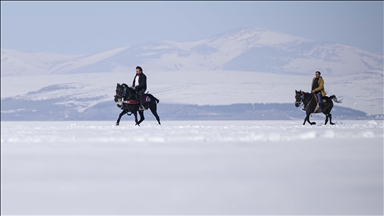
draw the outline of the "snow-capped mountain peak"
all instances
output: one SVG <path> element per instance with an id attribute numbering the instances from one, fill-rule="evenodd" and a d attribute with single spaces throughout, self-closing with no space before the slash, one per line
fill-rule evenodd
<path id="1" fill-rule="evenodd" d="M 341 44 L 319 42 L 275 31 L 258 28 L 247 27 L 200 40 L 186 42 L 166 41 L 154 42 L 136 46 L 121 47 L 90 55 L 82 55 L 66 56 L 57 54 L 37 53 L 26 53 L 2 49 L 2 75 L 31 75 L 35 74 L 115 72 L 123 71 L 140 64 L 149 70 L 165 71 L 224 70 L 256 71 L 274 73 L 302 74 L 319 70 L 335 76 L 342 76 L 346 72 L 353 74 L 383 69 L 383 56 L 379 55 Z"/>
<path id="2" fill-rule="evenodd" d="M 6 115 L 11 119 L 21 119 L 31 115 L 36 118 L 42 116 L 47 119 L 65 119 L 69 116 L 76 118 L 84 115 L 99 116 L 102 109 L 105 114 L 110 114 L 112 107 L 118 109 L 112 101 L 116 83 L 130 83 L 136 66 L 141 65 L 148 76 L 148 84 L 151 91 L 165 104 L 212 105 L 216 106 L 227 105 L 263 103 L 294 103 L 294 90 L 308 90 L 314 72 L 319 70 L 325 78 L 325 89 L 328 95 L 342 96 L 343 100 L 341 106 L 359 110 L 350 115 L 363 115 L 365 114 L 383 116 L 383 56 L 341 44 L 319 42 L 275 31 L 257 28 L 243 28 L 203 39 L 188 42 L 164 41 L 148 43 L 142 45 L 120 47 L 99 53 L 75 55 L 66 55 L 46 53 L 29 53 L 6 49 L 1 49 L 2 105 L 2 115 Z"/>

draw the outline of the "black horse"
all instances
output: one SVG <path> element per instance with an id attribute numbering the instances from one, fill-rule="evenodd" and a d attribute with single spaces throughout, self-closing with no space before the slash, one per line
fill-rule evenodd
<path id="1" fill-rule="evenodd" d="M 116 95 L 114 97 L 114 101 L 117 102 L 123 101 L 122 105 L 118 104 L 116 105 L 123 110 L 119 115 L 116 124 L 118 127 L 121 117 L 125 114 L 131 115 L 129 113 L 129 112 L 133 114 L 134 114 L 136 125 L 138 125 L 139 126 L 141 122 L 145 119 L 143 114 L 144 110 L 139 110 L 139 105 L 138 96 L 135 90 L 130 87 L 124 83 L 120 85 L 121 84 L 117 83 L 116 91 Z M 159 124 L 161 124 L 160 119 L 157 113 L 157 103 L 159 103 L 159 100 L 157 98 L 150 94 L 144 94 L 143 97 L 143 105 L 146 111 L 149 108 L 155 117 Z M 140 118 L 138 122 L 137 116 L 137 112 L 139 112 Z"/>
<path id="2" fill-rule="evenodd" d="M 306 111 L 306 117 L 305 117 L 303 125 L 305 125 L 306 121 L 312 125 L 317 123 L 315 122 L 310 122 L 309 117 L 311 113 L 320 113 L 317 109 L 317 102 L 316 95 L 312 93 L 309 93 L 295 90 L 296 93 L 295 96 L 296 101 L 294 106 L 299 107 L 303 102 L 304 106 L 304 110 Z M 333 104 L 332 100 L 337 103 L 341 103 L 341 101 L 337 100 L 336 96 L 334 95 L 333 95 L 329 97 L 326 96 L 322 97 L 323 103 L 323 104 L 321 112 L 326 115 L 325 124 L 326 125 L 329 117 L 329 119 L 331 125 L 335 125 L 332 122 L 332 116 L 330 113 L 333 107 Z"/>

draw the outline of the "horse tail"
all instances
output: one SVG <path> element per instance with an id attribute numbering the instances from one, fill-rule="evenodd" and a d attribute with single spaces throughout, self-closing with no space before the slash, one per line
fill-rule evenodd
<path id="1" fill-rule="evenodd" d="M 159 99 L 157 99 L 157 98 L 153 96 L 157 103 L 159 103 Z"/>
<path id="2" fill-rule="evenodd" d="M 328 98 L 332 99 L 334 102 L 338 103 L 341 103 L 342 101 L 343 100 L 338 100 L 335 95 L 333 95 Z"/>

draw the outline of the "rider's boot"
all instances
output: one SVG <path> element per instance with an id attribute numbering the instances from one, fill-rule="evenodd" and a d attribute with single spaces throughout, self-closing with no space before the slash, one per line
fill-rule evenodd
<path id="1" fill-rule="evenodd" d="M 140 102 L 139 110 L 144 110 L 145 109 L 143 105 L 143 94 L 139 94 L 139 104 Z"/>

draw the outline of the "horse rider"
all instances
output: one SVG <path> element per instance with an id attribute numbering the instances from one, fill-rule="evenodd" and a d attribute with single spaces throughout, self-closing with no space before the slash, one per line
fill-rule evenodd
<path id="1" fill-rule="evenodd" d="M 311 86 L 312 91 L 311 92 L 315 94 L 317 97 L 320 110 L 320 112 L 323 106 L 322 97 L 326 96 L 326 94 L 324 88 L 324 81 L 321 75 L 321 73 L 320 71 L 316 71 L 315 73 L 315 77 L 312 80 L 312 88 Z"/>
<path id="2" fill-rule="evenodd" d="M 139 66 L 137 66 L 136 69 L 136 74 L 133 80 L 132 89 L 136 90 L 137 94 L 138 94 L 140 106 L 139 105 L 139 110 L 143 110 L 145 109 L 143 105 L 143 95 L 147 88 L 147 80 L 146 76 L 143 72 L 143 69 Z"/>

